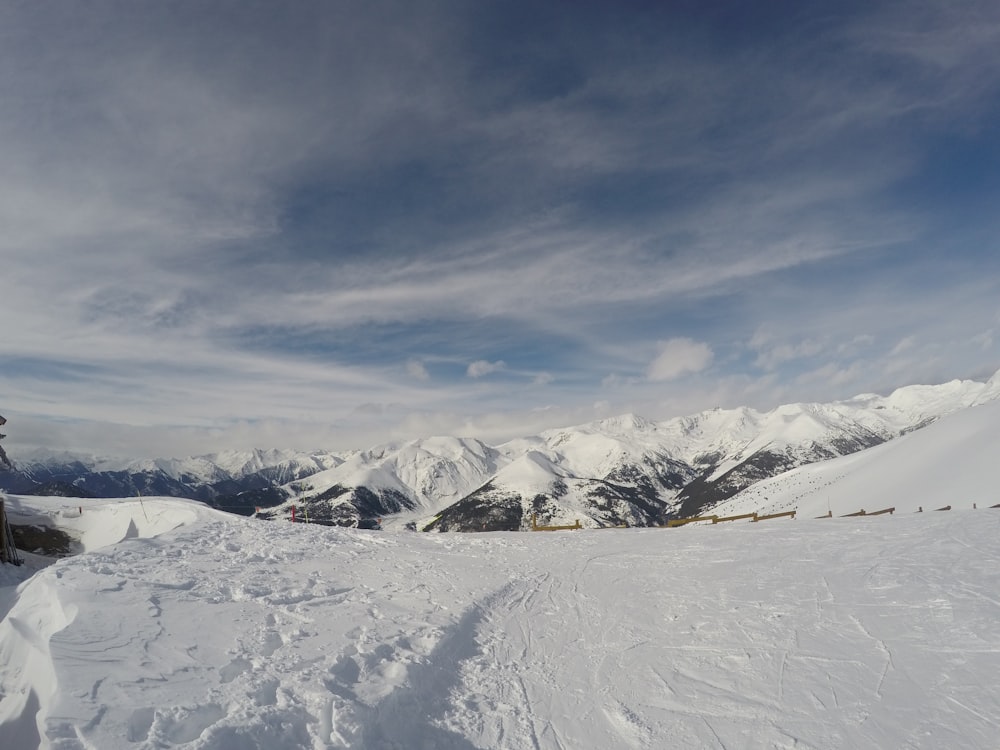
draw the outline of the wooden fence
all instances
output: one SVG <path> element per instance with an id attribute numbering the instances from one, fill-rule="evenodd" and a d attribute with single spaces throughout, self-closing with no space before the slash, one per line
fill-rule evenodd
<path id="1" fill-rule="evenodd" d="M 747 520 L 751 522 L 757 522 L 781 518 L 796 518 L 797 510 L 788 511 L 761 515 L 757 512 L 726 516 L 709 515 L 672 519 L 668 520 L 657 528 L 675 528 L 698 523 L 707 523 L 716 524 L 741 520 Z M 873 511 L 861 510 L 839 516 L 841 518 L 873 517 L 884 515 L 893 515 L 896 511 L 895 506 Z M 539 531 L 574 530 L 582 528 L 578 519 L 574 525 L 560 526 L 538 526 L 536 518 L 533 514 L 532 519 L 532 530 Z M 826 514 L 816 519 L 835 518 L 831 510 Z M 951 504 L 934 510 L 938 511 L 948 511 L 952 509 Z M 1000 502 L 989 507 L 1000 510 Z M 627 528 L 616 525 L 616 527 L 598 527 L 601 528 Z M 973 503 L 971 508 L 976 509 L 978 504 Z M 917 512 L 922 512 L 924 508 L 920 507 Z"/>
<path id="2" fill-rule="evenodd" d="M 537 523 L 537 514 L 532 514 L 532 531 L 549 531 L 572 530 L 578 530 L 583 528 L 578 518 L 573 525 L 544 526 L 539 526 Z"/>

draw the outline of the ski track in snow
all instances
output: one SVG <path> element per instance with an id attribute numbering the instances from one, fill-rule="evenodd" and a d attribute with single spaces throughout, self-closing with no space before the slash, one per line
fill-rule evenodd
<path id="1" fill-rule="evenodd" d="M 134 538 L 45 567 L 19 589 L 0 625 L 0 731 L 4 750 L 41 746 L 60 750 L 304 748 L 575 750 L 618 748 L 995 748 L 1000 734 L 1000 664 L 998 539 L 1000 510 L 865 520 L 841 519 L 716 527 L 523 534 L 436 535 L 371 533 L 209 515 L 152 538 Z"/>

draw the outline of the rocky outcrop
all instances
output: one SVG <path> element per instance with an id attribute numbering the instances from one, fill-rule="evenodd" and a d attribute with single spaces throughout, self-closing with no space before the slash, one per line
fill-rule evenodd
<path id="1" fill-rule="evenodd" d="M 0 445 L 0 469 L 9 469 L 13 467 L 8 457 Z M 6 424 L 6 419 L 2 416 L 0 416 L 0 427 Z M 6 435 L 0 433 L 0 440 L 1 442 Z"/>

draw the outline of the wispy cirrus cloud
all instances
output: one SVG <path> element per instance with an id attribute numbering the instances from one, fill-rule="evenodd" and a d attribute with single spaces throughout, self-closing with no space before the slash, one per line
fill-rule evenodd
<path id="1" fill-rule="evenodd" d="M 776 5 L 736 20 L 737 8 L 682 14 L 667 5 L 615 11 L 587 5 L 570 13 L 518 3 L 375 2 L 352 8 L 328 3 L 156 6 L 101 0 L 85 7 L 45 2 L 0 8 L 0 25 L 9 30 L 0 54 L 0 127 L 1 319 L 0 366 L 10 413 L 154 426 L 169 424 L 190 442 L 195 426 L 220 444 L 248 442 L 247 413 L 270 426 L 264 437 L 304 435 L 292 425 L 322 418 L 331 427 L 306 431 L 327 442 L 474 429 L 483 434 L 587 417 L 595 404 L 656 415 L 737 401 L 819 398 L 986 369 L 1000 360 L 989 320 L 996 315 L 995 177 L 1000 67 L 995 54 L 1000 14 L 994 3 L 879 3 L 824 12 Z"/>

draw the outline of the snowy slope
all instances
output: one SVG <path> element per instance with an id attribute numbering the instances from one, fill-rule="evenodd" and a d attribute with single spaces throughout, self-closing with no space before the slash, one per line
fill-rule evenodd
<path id="1" fill-rule="evenodd" d="M 996 549 L 1000 510 L 695 528 L 463 535 L 392 534 L 259 521 L 217 514 L 184 501 L 149 499 L 144 512 L 163 524 L 150 528 L 138 503 L 88 502 L 81 518 L 131 517 L 122 540 L 40 570 L 16 590 L 0 588 L 0 732 L 4 748 L 199 749 L 428 748 L 522 750 L 701 747 L 776 748 L 995 748 L 1000 710 L 1000 633 Z M 77 507 L 61 499 L 11 498 L 15 511 L 79 524 Z M 87 546 L 100 523 L 80 531 Z"/>
<path id="2" fill-rule="evenodd" d="M 992 400 L 1000 398 L 1000 369 L 984 384 L 984 387 L 976 398 L 975 403 L 978 404 L 986 403 Z"/>
<path id="3" fill-rule="evenodd" d="M 897 512 L 915 512 L 921 506 L 928 510 L 951 505 L 957 508 L 971 508 L 974 503 L 983 508 L 1000 502 L 997 461 L 1000 444 L 1000 401 L 994 400 L 951 415 L 925 428 L 857 454 L 799 468 L 755 485 L 712 509 L 713 514 L 732 515 L 756 511 L 768 513 L 797 508 L 801 515 L 813 517 L 832 511 L 834 515 L 896 507 Z"/>
<path id="4" fill-rule="evenodd" d="M 868 394 L 832 404 L 790 404 L 762 414 L 745 409 L 739 410 L 740 420 L 728 431 L 708 430 L 706 436 L 715 437 L 716 451 L 694 460 L 707 470 L 678 494 L 677 514 L 683 516 L 696 515 L 760 481 L 806 464 L 863 450 L 924 426 L 946 415 L 995 398 L 1000 390 L 996 376 L 989 382 L 955 381 L 936 386 L 910 386 L 898 389 L 887 397 Z M 691 421 L 697 422 L 697 417 L 681 420 L 686 428 Z M 724 412 L 713 418 L 726 418 Z"/>

